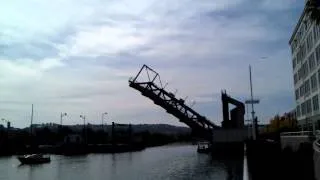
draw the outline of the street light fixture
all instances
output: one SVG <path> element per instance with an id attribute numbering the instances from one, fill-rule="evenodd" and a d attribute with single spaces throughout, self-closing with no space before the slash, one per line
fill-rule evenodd
<path id="1" fill-rule="evenodd" d="M 101 120 L 102 130 L 104 130 L 104 115 L 107 115 L 109 113 L 105 112 L 103 114 L 102 112 Z"/>
<path id="2" fill-rule="evenodd" d="M 67 116 L 67 113 L 61 113 L 60 118 L 60 124 L 62 128 L 63 117 Z"/>
<path id="3" fill-rule="evenodd" d="M 87 118 L 83 115 L 80 115 L 80 117 L 83 121 L 85 126 L 85 118 Z"/>
<path id="4" fill-rule="evenodd" d="M 83 121 L 84 125 L 84 133 L 85 139 L 85 143 L 87 143 L 87 136 L 86 127 L 85 122 L 86 124 L 85 119 L 86 117 L 84 115 L 80 115 L 80 117 Z"/>

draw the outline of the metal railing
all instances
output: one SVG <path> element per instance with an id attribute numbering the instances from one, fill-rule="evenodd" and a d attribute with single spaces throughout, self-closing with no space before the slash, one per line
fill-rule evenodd
<path id="1" fill-rule="evenodd" d="M 313 132 L 311 131 L 301 131 L 297 132 L 286 132 L 280 133 L 280 136 L 312 136 L 313 134 Z"/>

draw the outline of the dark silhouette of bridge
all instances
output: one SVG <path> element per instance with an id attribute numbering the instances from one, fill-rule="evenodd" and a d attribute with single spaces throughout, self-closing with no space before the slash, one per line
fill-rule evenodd
<path id="1" fill-rule="evenodd" d="M 155 71 L 146 65 L 143 65 L 139 72 L 135 77 L 129 79 L 129 86 L 141 92 L 142 95 L 147 97 L 153 101 L 157 105 L 165 109 L 167 113 L 171 114 L 177 118 L 191 128 L 194 134 L 200 138 L 204 138 L 209 141 L 213 140 L 212 139 L 212 133 L 214 129 L 221 128 L 216 125 L 203 116 L 198 113 L 186 104 L 184 99 L 178 98 L 172 92 L 168 92 L 162 84 L 159 74 Z M 145 73 L 146 76 L 141 75 Z M 147 77 L 147 79 L 142 79 Z"/>

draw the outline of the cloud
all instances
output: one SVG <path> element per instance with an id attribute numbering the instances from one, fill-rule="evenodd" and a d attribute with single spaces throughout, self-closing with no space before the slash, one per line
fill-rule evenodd
<path id="1" fill-rule="evenodd" d="M 276 108 L 281 111 L 290 110 L 294 107 L 290 55 L 287 43 L 297 19 L 288 17 L 288 13 L 298 16 L 303 4 L 288 0 L 274 4 L 270 1 L 237 0 L 233 1 L 219 0 L 209 0 L 197 1 L 185 0 L 177 2 L 169 1 L 130 0 L 108 1 L 93 0 L 69 1 L 58 0 L 54 2 L 31 0 L 27 2 L 15 1 L 5 2 L 0 8 L 0 84 L 2 88 L 0 92 L 0 112 L 20 127 L 28 125 L 30 104 L 34 103 L 37 114 L 37 122 L 59 122 L 58 114 L 63 111 L 69 114 L 67 123 L 79 123 L 79 114 L 86 114 L 90 123 L 100 123 L 100 113 L 107 111 L 113 120 L 123 123 L 154 123 L 161 122 L 181 125 L 177 120 L 136 91 L 128 87 L 128 79 L 136 74 L 143 64 L 148 64 L 159 73 L 164 84 L 168 82 L 167 90 L 174 92 L 178 88 L 177 96 L 183 98 L 188 96 L 187 103 L 196 102 L 195 109 L 218 124 L 221 119 L 220 94 L 221 89 L 226 89 L 232 95 L 242 100 L 249 96 L 248 69 L 250 63 L 253 67 L 253 76 L 255 95 L 262 100 L 258 109 L 264 121 L 275 114 Z M 270 104 L 277 99 L 282 99 L 283 103 Z M 263 55 L 269 57 L 263 61 L 259 60 Z"/>
<path id="2" fill-rule="evenodd" d="M 270 11 L 277 10 L 289 10 L 293 8 L 293 7 L 297 7 L 298 6 L 300 1 L 296 0 L 284 0 L 277 2 L 276 2 L 272 0 L 263 0 L 262 3 L 262 7 L 268 10 L 272 10 Z"/>

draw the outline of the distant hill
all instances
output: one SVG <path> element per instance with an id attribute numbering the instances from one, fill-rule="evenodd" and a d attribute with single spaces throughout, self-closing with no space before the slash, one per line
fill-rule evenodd
<path id="1" fill-rule="evenodd" d="M 191 129 L 186 127 L 182 127 L 165 124 L 143 124 L 139 125 L 132 125 L 134 132 L 138 132 L 149 131 L 150 133 L 154 133 L 171 134 L 187 134 L 191 132 Z"/>
<path id="2" fill-rule="evenodd" d="M 136 133 L 148 131 L 150 133 L 156 133 L 172 135 L 177 134 L 187 134 L 191 133 L 191 129 L 187 127 L 183 127 L 170 125 L 166 124 L 138 124 L 134 125 L 133 123 L 132 128 L 133 132 Z M 60 128 L 58 124 L 50 123 L 46 123 L 48 124 L 35 124 L 33 125 L 33 129 L 49 128 L 52 131 L 56 131 Z M 64 126 L 69 128 L 73 131 L 78 132 L 83 130 L 83 125 L 79 124 L 77 125 L 65 125 L 67 126 Z M 102 129 L 102 126 L 100 125 L 89 124 L 86 126 L 95 131 L 98 131 Z M 126 126 L 120 125 L 121 126 L 116 125 L 115 129 L 125 129 L 129 127 L 125 125 Z M 109 132 L 111 131 L 111 125 L 108 125 L 103 127 Z M 24 128 L 24 130 L 29 130 L 29 126 L 28 128 Z"/>

